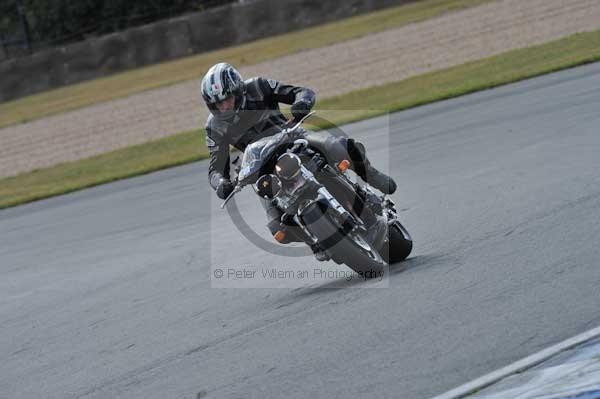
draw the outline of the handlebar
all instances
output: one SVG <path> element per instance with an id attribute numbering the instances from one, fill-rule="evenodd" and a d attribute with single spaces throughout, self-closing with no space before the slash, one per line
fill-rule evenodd
<path id="1" fill-rule="evenodd" d="M 290 133 L 294 131 L 307 119 L 314 114 L 315 114 L 315 111 L 311 111 L 302 118 L 301 120 L 297 122 L 297 124 L 290 128 L 286 128 L 283 132 Z"/>
<path id="2" fill-rule="evenodd" d="M 224 201 L 221 206 L 221 209 L 225 209 L 224 208 L 228 202 L 232 197 L 243 189 L 243 186 L 240 185 L 236 183 L 236 184 L 233 191 L 230 194 Z"/>

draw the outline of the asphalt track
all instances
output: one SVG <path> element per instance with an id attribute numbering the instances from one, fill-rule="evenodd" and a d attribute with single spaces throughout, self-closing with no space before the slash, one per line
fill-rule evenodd
<path id="1" fill-rule="evenodd" d="M 600 324 L 600 64 L 595 64 L 392 115 L 390 135 L 386 134 L 387 118 L 377 118 L 343 128 L 350 134 L 365 140 L 372 156 L 379 164 L 391 153 L 390 167 L 401 187 L 394 197 L 415 240 L 413 256 L 402 266 L 391 269 L 387 288 L 371 289 L 374 283 L 354 282 L 345 284 L 319 283 L 292 289 L 211 289 L 211 274 L 216 267 L 258 264 L 269 266 L 309 262 L 309 258 L 287 258 L 267 255 L 242 237 L 207 188 L 205 161 L 0 212 L 0 398 L 314 398 L 387 397 L 418 399 L 433 396 Z M 264 215 L 250 191 L 237 202 L 250 225 L 263 232 Z"/>

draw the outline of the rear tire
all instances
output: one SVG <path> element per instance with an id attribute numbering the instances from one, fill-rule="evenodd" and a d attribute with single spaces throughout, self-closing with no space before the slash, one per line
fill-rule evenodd
<path id="1" fill-rule="evenodd" d="M 369 278 L 382 276 L 384 269 L 387 264 L 378 251 L 370 246 L 361 234 L 353 231 L 346 234 L 332 216 L 328 210 L 323 211 L 318 203 L 312 203 L 303 213 L 302 218 L 306 226 L 315 237 L 317 237 L 320 243 L 324 244 L 325 248 L 335 262 L 340 264 L 343 263 L 362 276 Z"/>
<path id="2" fill-rule="evenodd" d="M 389 241 L 383 244 L 380 250 L 381 255 L 385 261 L 390 264 L 400 262 L 406 259 L 412 251 L 413 243 L 409 233 L 400 222 L 396 221 L 389 226 Z"/>

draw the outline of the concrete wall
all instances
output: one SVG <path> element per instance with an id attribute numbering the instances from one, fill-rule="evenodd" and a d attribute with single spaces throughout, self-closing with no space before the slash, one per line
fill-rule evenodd
<path id="1" fill-rule="evenodd" d="M 414 0 L 247 0 L 235 4 L 188 15 L 61 47 L 41 51 L 30 56 L 0 62 L 0 102 L 58 87 L 112 74 L 129 69 L 199 53 L 323 23 L 366 12 L 410 2 Z"/>

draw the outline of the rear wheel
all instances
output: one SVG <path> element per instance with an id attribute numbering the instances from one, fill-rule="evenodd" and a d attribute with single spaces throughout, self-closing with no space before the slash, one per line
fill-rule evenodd
<path id="1" fill-rule="evenodd" d="M 364 236 L 358 229 L 346 230 L 335 219 L 329 209 L 323 210 L 318 203 L 314 203 L 304 210 L 302 218 L 306 226 L 319 241 L 323 248 L 326 249 L 336 263 L 344 263 L 356 272 L 368 278 L 381 276 L 384 271 L 386 263 L 377 249 L 373 248 L 364 238 Z"/>
<path id="2" fill-rule="evenodd" d="M 388 241 L 384 243 L 380 249 L 381 256 L 390 264 L 402 261 L 408 257 L 412 250 L 413 244 L 411 236 L 401 223 L 396 221 L 389 225 Z"/>

